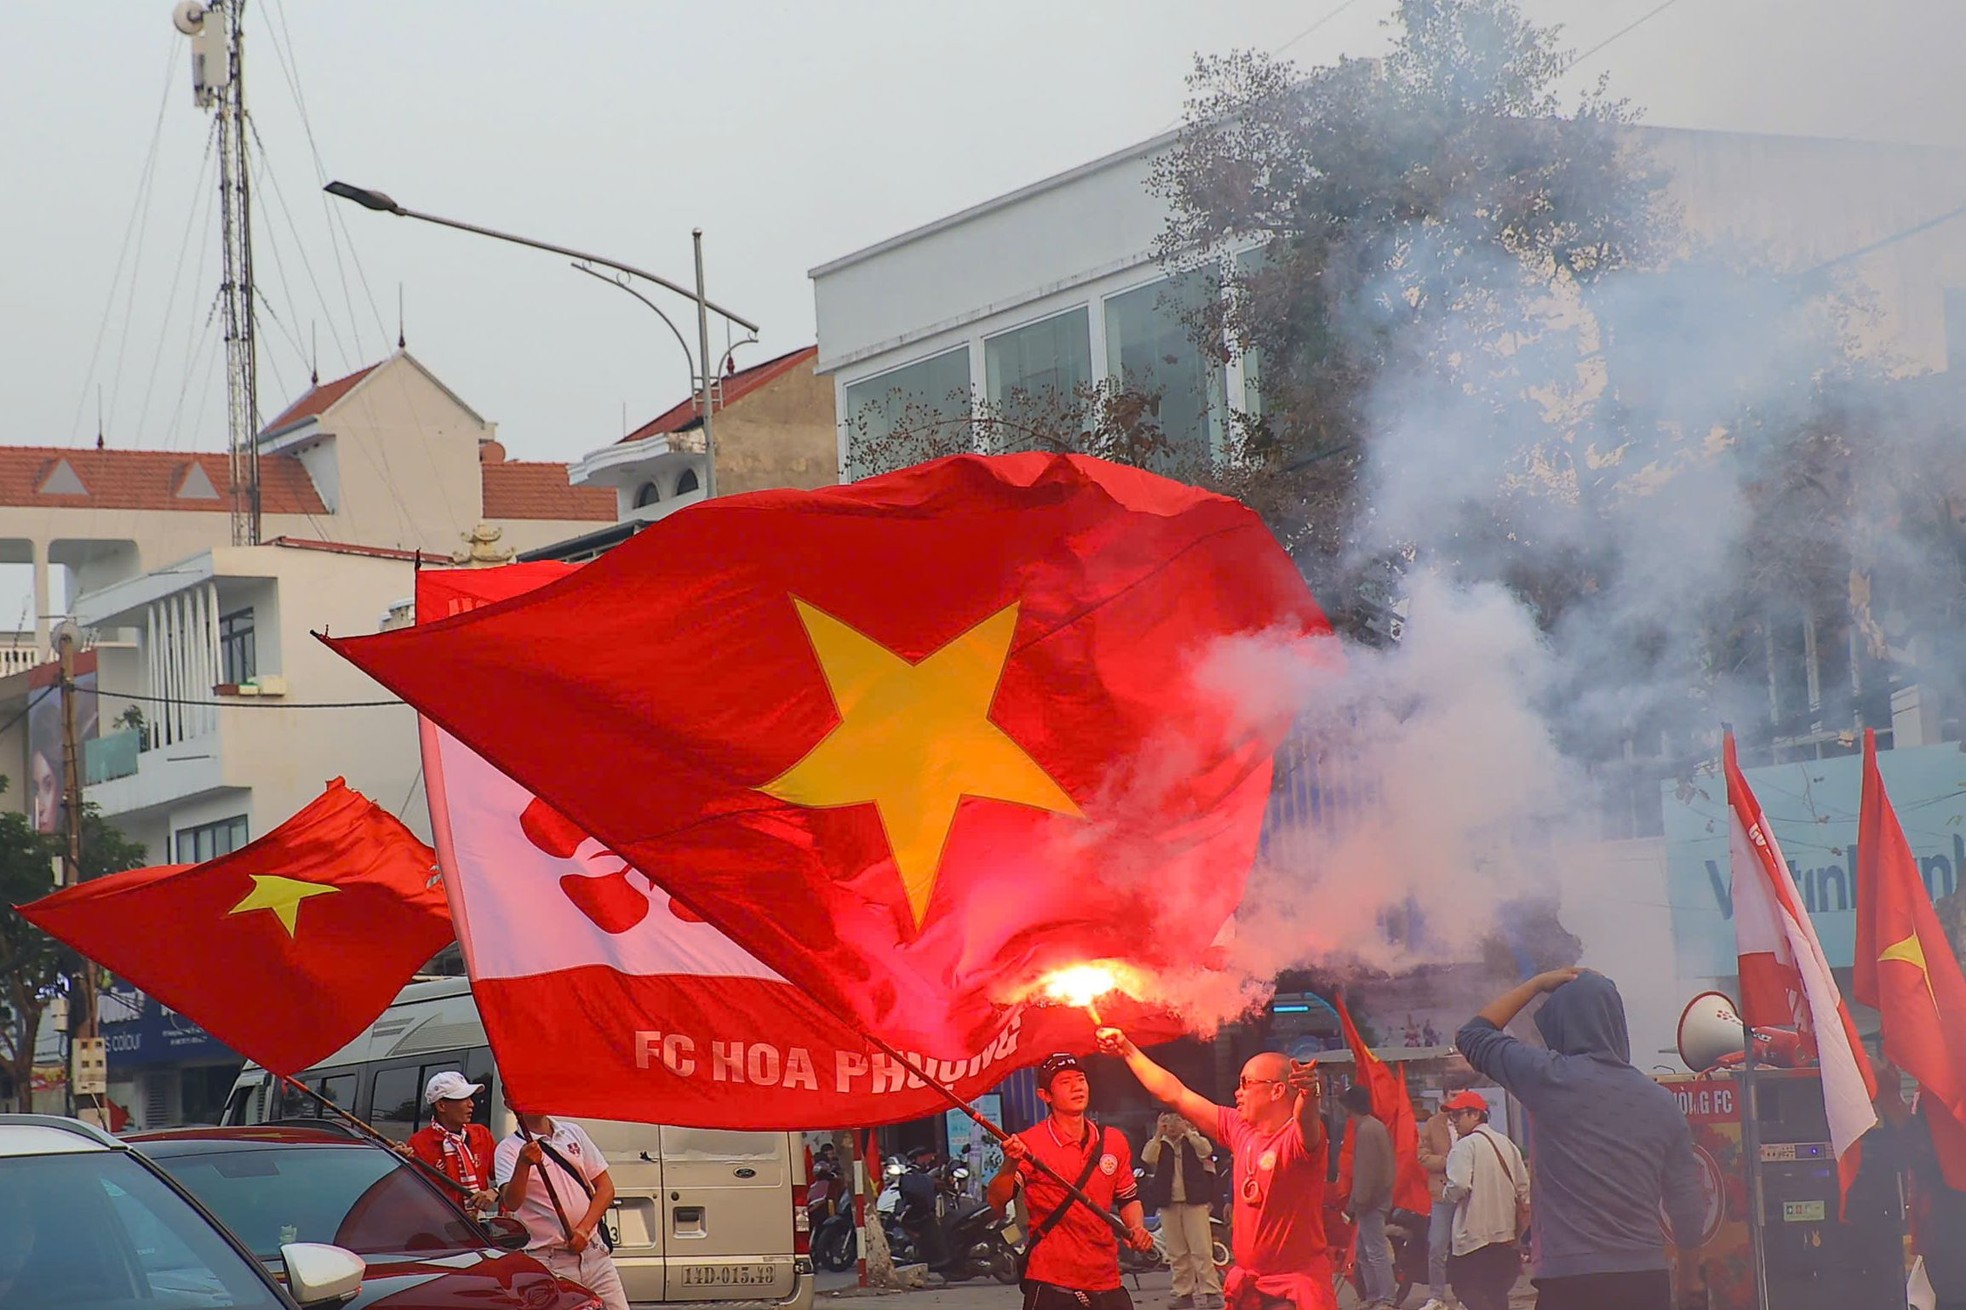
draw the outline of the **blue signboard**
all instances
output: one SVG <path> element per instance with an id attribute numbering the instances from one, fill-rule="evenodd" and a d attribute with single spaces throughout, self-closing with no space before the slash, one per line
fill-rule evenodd
<path id="1" fill-rule="evenodd" d="M 109 1066 L 111 1070 L 241 1058 L 197 1024 L 142 993 L 120 989 L 103 995 L 101 1031 L 106 1043 Z"/>
<path id="2" fill-rule="evenodd" d="M 1858 857 L 1857 843 L 1862 756 L 1850 757 L 1745 770 L 1747 779 L 1766 814 L 1832 967 L 1848 967 L 1853 955 Z M 1725 786 L 1717 770 L 1683 793 L 1666 783 L 1664 808 L 1668 884 L 1680 976 L 1729 976 L 1736 972 Z M 1935 899 L 1953 893 L 1966 869 L 1966 756 L 1956 744 L 1880 752 L 1879 768 L 1930 895 Z"/>

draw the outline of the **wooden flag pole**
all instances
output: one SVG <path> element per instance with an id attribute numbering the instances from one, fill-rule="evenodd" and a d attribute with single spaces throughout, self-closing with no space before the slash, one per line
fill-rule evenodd
<path id="1" fill-rule="evenodd" d="M 344 1120 L 379 1144 L 404 1158 L 427 1174 L 467 1199 L 472 1195 L 472 1191 L 408 1150 L 406 1145 L 394 1142 L 373 1126 L 321 1094 L 313 1091 L 290 1075 L 274 1074 L 278 1080 L 321 1106 L 335 1116 Z"/>

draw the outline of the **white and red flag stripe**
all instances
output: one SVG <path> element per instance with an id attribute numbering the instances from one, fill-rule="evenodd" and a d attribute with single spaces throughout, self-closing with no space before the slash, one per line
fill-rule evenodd
<path id="1" fill-rule="evenodd" d="M 1732 898 L 1742 996 L 1742 1015 L 1752 1026 L 1794 1028 L 1804 1037 L 1804 1047 L 1819 1061 L 1829 1131 L 1845 1189 L 1855 1175 L 1855 1142 L 1877 1122 L 1875 1077 L 1819 941 L 1769 822 L 1738 764 L 1732 732 L 1724 740 L 1724 765 L 1729 806 Z"/>
<path id="2" fill-rule="evenodd" d="M 944 1110 L 947 1102 L 901 1064 L 712 927 L 676 905 L 660 887 L 427 719 L 422 726 L 424 765 L 438 859 L 473 988 L 505 1085 L 520 1106 L 552 1113 L 717 1128 L 868 1126 L 917 1118 Z M 964 1061 L 911 1055 L 921 1068 L 970 1100 L 1055 1049 L 1090 1050 L 1092 1028 L 1081 1010 L 1028 1005 L 1012 1010 L 987 1046 Z M 539 564 L 475 570 L 424 570 L 418 577 L 419 621 L 432 622 L 545 585 L 572 570 L 564 564 Z"/>

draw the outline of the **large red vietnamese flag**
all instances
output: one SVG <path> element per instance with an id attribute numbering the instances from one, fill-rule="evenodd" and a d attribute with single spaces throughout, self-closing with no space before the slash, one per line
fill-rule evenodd
<path id="1" fill-rule="evenodd" d="M 160 866 L 104 876 L 17 908 L 25 918 L 172 1009 L 186 1015 L 226 1045 L 277 1073 L 294 1073 L 337 1051 L 375 1020 L 419 969 L 454 938 L 432 851 L 396 819 L 336 778 L 321 796 L 268 833 L 235 851 L 199 865 Z"/>
<path id="2" fill-rule="evenodd" d="M 897 1059 L 874 1048 L 839 1018 L 754 959 L 717 929 L 676 908 L 667 894 L 448 734 L 425 721 L 424 760 L 436 847 L 478 1004 L 506 1087 L 518 1105 L 557 1113 L 715 1128 L 791 1128 L 883 1124 L 940 1113 L 947 1103 Z M 909 1061 L 969 1100 L 986 1092 L 1012 1071 L 1059 1049 L 1092 1050 L 1092 1026 L 1082 1010 L 1040 1005 L 1013 1008 L 997 1034 L 970 1059 L 936 1059 L 903 1051 Z M 571 572 L 570 565 L 542 562 L 487 569 L 423 570 L 416 579 L 418 620 L 431 621 L 516 595 Z M 1163 1015 L 1133 1021 L 1148 1042 L 1179 1032 Z"/>
<path id="3" fill-rule="evenodd" d="M 1828 1125 L 1845 1192 L 1856 1174 L 1856 1141 L 1876 1123 L 1876 1081 L 1821 945 L 1772 830 L 1738 763 L 1733 734 L 1724 737 L 1724 769 L 1729 803 L 1731 884 L 1744 1017 L 1751 1026 L 1795 1028 L 1819 1062 Z"/>
<path id="4" fill-rule="evenodd" d="M 1939 922 L 1912 851 L 1886 793 L 1878 766 L 1874 731 L 1867 729 L 1859 828 L 1857 878 L 1857 924 L 1853 963 L 1853 996 L 1879 1011 L 1884 1057 L 1917 1079 L 1933 1129 L 1934 1145 L 1948 1185 L 1966 1191 L 1966 978 Z"/>
<path id="5" fill-rule="evenodd" d="M 760 493 L 700 503 L 652 525 L 607 556 L 530 594 L 421 628 L 329 643 L 779 974 L 883 1037 L 941 1057 L 970 1057 L 999 1031 L 1009 1001 L 1049 969 L 1093 959 L 1192 967 L 1239 899 L 1267 797 L 1271 754 L 1294 708 L 1291 696 L 1222 675 L 1225 640 L 1300 641 L 1329 630 L 1294 566 L 1253 513 L 1231 500 L 1136 470 L 1080 457 L 1032 455 L 950 458 L 836 489 Z"/>

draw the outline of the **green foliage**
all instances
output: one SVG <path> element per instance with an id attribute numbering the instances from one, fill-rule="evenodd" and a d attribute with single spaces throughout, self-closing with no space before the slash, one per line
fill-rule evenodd
<path id="1" fill-rule="evenodd" d="M 62 993 L 85 963 L 79 956 L 28 922 L 11 908 L 50 894 L 56 889 L 58 863 L 66 846 L 61 836 L 36 833 L 24 813 L 0 813 L 0 900 L 7 908 L 0 910 L 0 1036 L 0 1067 L 15 1090 L 27 1086 L 32 1071 L 35 1036 L 49 1002 Z M 84 881 L 144 865 L 145 847 L 128 839 L 91 806 L 85 806 L 82 825 L 81 870 Z"/>

